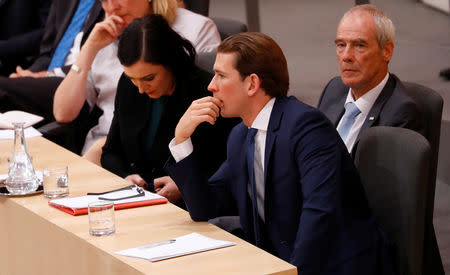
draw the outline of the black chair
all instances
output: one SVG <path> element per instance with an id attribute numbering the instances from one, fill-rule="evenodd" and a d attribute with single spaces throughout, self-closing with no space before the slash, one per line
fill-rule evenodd
<path id="1" fill-rule="evenodd" d="M 235 20 L 220 18 L 212 18 L 218 29 L 221 39 L 223 40 L 231 35 L 243 32 L 247 32 L 248 30 L 247 26 L 243 23 Z"/>
<path id="2" fill-rule="evenodd" d="M 424 119 L 426 123 L 425 132 L 425 136 L 429 142 L 431 147 L 431 152 L 429 176 L 429 183 L 427 190 L 425 225 L 424 246 L 423 274 L 431 274 L 435 275 L 444 274 L 443 266 L 435 234 L 433 219 L 437 168 L 441 126 L 443 103 L 443 99 L 438 93 L 431 89 L 415 83 L 408 82 L 404 82 L 405 87 L 410 95 L 415 98 L 420 105 L 421 110 L 424 115 Z"/>
<path id="3" fill-rule="evenodd" d="M 242 32 L 246 32 L 248 30 L 247 25 L 241 22 L 235 20 L 222 18 L 211 18 L 216 25 L 220 34 L 222 40 L 234 34 Z M 209 8 L 210 0 L 184 0 L 186 8 L 194 12 L 205 16 L 209 16 Z"/>
<path id="4" fill-rule="evenodd" d="M 429 176 L 431 153 L 429 142 L 420 134 L 408 129 L 383 126 L 368 128 L 362 136 L 357 147 L 355 162 L 360 174 L 362 182 L 366 192 L 369 204 L 378 223 L 388 236 L 396 245 L 395 256 L 399 274 L 411 275 L 428 274 L 433 273 L 422 273 L 423 243 L 425 224 L 427 191 L 429 183 Z"/>

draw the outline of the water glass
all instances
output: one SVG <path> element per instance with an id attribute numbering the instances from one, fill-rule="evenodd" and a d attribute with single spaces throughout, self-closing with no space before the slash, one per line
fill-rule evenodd
<path id="1" fill-rule="evenodd" d="M 43 169 L 43 178 L 44 196 L 48 198 L 55 198 L 64 197 L 69 194 L 68 179 L 68 167 L 64 165 L 65 166 L 58 166 L 46 168 Z"/>
<path id="2" fill-rule="evenodd" d="M 93 202 L 88 205 L 89 227 L 89 233 L 93 236 L 101 236 L 110 235 L 115 232 L 115 224 L 114 207 L 114 203 L 110 201 L 96 201 L 98 202 Z"/>

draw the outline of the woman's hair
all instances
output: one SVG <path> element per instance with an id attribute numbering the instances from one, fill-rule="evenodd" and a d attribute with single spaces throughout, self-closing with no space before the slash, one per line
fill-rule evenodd
<path id="1" fill-rule="evenodd" d="M 153 14 L 134 20 L 123 32 L 119 37 L 118 52 L 118 58 L 123 66 L 130 66 L 141 60 L 145 62 L 161 65 L 165 67 L 171 71 L 177 81 L 193 71 L 196 53 L 194 48 L 190 42 L 182 37 L 171 28 L 166 20 L 161 15 Z"/>
<path id="2" fill-rule="evenodd" d="M 167 20 L 170 25 L 172 25 L 175 20 L 176 14 L 176 10 L 178 6 L 178 4 L 177 0 L 152 0 L 150 3 L 153 13 L 162 15 Z"/>

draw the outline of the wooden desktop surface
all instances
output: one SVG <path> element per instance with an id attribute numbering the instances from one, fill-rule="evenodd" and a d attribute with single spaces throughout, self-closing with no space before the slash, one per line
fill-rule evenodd
<path id="1" fill-rule="evenodd" d="M 206 222 L 193 222 L 187 212 L 169 203 L 160 205 L 149 206 L 115 211 L 116 225 L 116 232 L 113 236 L 93 237 L 88 234 L 88 215 L 72 216 L 48 205 L 48 201 L 42 194 L 30 196 L 9 198 L 0 196 L 0 275 L 17 274 L 234 274 L 298 274 L 294 266 Z M 34 166 L 36 170 L 59 163 L 68 165 L 70 197 L 84 195 L 88 192 L 100 192 L 128 185 L 125 180 L 87 161 L 42 137 L 26 139 L 29 154 L 33 157 Z M 193 232 L 197 232 L 209 237 L 235 242 L 236 246 L 165 260 L 153 263 L 145 260 L 116 255 L 114 252 L 152 242 L 175 238 Z M 0 144 L 0 174 L 7 174 L 7 159 L 12 153 L 13 140 L 2 140 Z"/>

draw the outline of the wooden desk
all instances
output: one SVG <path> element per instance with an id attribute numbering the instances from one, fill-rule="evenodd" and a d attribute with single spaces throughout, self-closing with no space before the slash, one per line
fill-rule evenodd
<path id="1" fill-rule="evenodd" d="M 206 222 L 193 222 L 187 212 L 171 204 L 157 205 L 116 211 L 116 232 L 113 236 L 93 237 L 88 234 L 88 215 L 72 216 L 49 206 L 48 201 L 42 194 L 33 196 L 9 198 L 0 197 L 0 275 L 17 274 L 171 274 L 297 274 L 295 267 L 248 243 Z M 127 185 L 126 181 L 43 138 L 27 139 L 28 152 L 33 156 L 33 162 L 36 170 L 55 163 L 66 163 L 69 167 L 69 182 L 70 196 L 84 195 L 88 191 L 94 192 L 107 190 Z M 237 242 L 236 246 L 176 258 L 153 263 L 143 260 L 116 255 L 113 252 L 152 242 L 174 238 L 192 232 L 197 232 L 213 238 Z M 7 173 L 6 158 L 10 156 L 13 141 L 0 141 L 0 173 Z"/>

